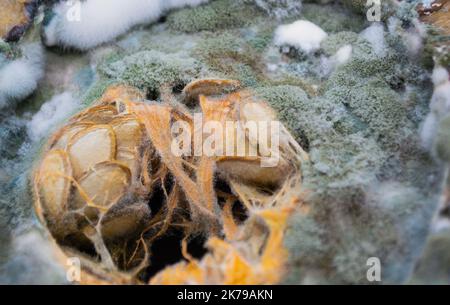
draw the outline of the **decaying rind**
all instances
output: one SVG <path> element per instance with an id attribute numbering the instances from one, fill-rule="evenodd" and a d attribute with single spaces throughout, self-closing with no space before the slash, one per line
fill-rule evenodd
<path id="1" fill-rule="evenodd" d="M 28 27 L 33 19 L 37 9 L 38 1 L 36 0 L 0 0 L 0 37 L 6 41 L 16 41 L 20 39 L 25 32 Z"/>
<path id="2" fill-rule="evenodd" d="M 35 210 L 66 255 L 83 257 L 84 283 L 134 283 L 145 282 L 161 284 L 270 284 L 279 282 L 283 275 L 287 253 L 282 243 L 287 219 L 302 203 L 301 166 L 309 157 L 282 125 L 279 132 L 279 162 L 274 167 L 261 167 L 261 160 L 264 156 L 258 138 L 248 132 L 241 133 L 246 147 L 254 146 L 257 155 L 226 156 L 190 155 L 178 157 L 171 150 L 175 136 L 172 132 L 173 123 L 181 119 L 194 131 L 194 115 L 185 105 L 196 104 L 203 114 L 203 125 L 213 120 L 225 127 L 227 121 L 238 122 L 233 129 L 222 128 L 227 145 L 235 145 L 228 138 L 247 122 L 270 122 L 276 120 L 276 114 L 267 103 L 256 98 L 236 81 L 224 80 L 200 80 L 187 85 L 180 96 L 171 98 L 170 104 L 144 101 L 144 95 L 136 89 L 125 86 L 111 86 L 93 106 L 75 116 L 50 138 L 47 148 L 34 173 Z M 152 262 L 151 245 L 174 228 L 183 228 L 184 235 L 181 244 L 184 260 L 167 267 L 150 278 L 143 276 Z M 191 237 L 199 234 L 207 237 L 208 253 L 201 258 L 195 258 L 189 253 L 187 245 Z M 245 211 L 245 219 L 238 218 L 233 212 L 237 204 Z M 163 198 L 154 199 L 157 188 L 163 192 Z M 157 200 L 163 200 L 159 209 Z"/>
<path id="3" fill-rule="evenodd" d="M 450 21 L 449 14 L 450 2 L 447 0 L 438 0 L 440 1 L 435 1 L 431 4 L 429 8 L 425 7 L 421 4 L 418 5 L 417 9 L 421 17 L 421 20 L 425 22 L 433 25 L 442 31 L 446 35 L 450 35 Z"/>
<path id="4" fill-rule="evenodd" d="M 206 80 L 200 80 L 194 81 L 189 84 L 184 88 L 183 93 L 185 96 L 185 102 L 197 102 L 200 95 L 207 96 L 221 95 L 225 93 L 230 93 L 237 90 L 241 87 L 240 82 L 232 80 L 212 79 Z"/>
<path id="5" fill-rule="evenodd" d="M 70 191 L 70 181 L 69 179 L 72 175 L 72 171 L 70 162 L 67 153 L 62 150 L 52 150 L 43 158 L 41 169 L 39 170 L 38 179 L 36 182 L 36 186 L 40 194 L 39 199 L 44 208 L 49 214 L 52 217 L 59 217 L 66 207 Z"/>

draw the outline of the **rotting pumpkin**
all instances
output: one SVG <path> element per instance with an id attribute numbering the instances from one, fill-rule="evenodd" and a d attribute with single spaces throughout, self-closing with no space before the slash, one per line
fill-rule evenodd
<path id="1" fill-rule="evenodd" d="M 170 129 L 176 120 L 184 120 L 193 128 L 192 106 L 202 111 L 204 122 L 215 120 L 223 124 L 227 121 L 273 120 L 276 115 L 267 103 L 257 98 L 235 81 L 210 79 L 196 81 L 187 85 L 179 96 L 165 94 L 161 103 L 145 101 L 144 94 L 138 90 L 124 85 L 112 86 L 88 109 L 76 115 L 50 138 L 41 159 L 36 166 L 33 178 L 35 209 L 42 223 L 46 225 L 63 257 L 79 257 L 82 265 L 82 283 L 221 284 L 271 284 L 279 282 L 283 274 L 287 255 L 282 243 L 288 216 L 302 204 L 301 167 L 309 158 L 285 128 L 281 128 L 279 157 L 281 161 L 274 168 L 263 168 L 256 161 L 259 157 L 225 157 L 191 156 L 176 157 L 171 151 L 171 144 L 175 136 Z M 172 234 L 175 229 L 183 233 L 179 243 L 182 256 L 178 263 L 168 264 L 150 275 L 149 269 L 155 264 L 153 244 Z M 194 257 L 189 250 L 189 242 L 197 236 L 203 236 L 208 252 L 201 257 Z M 246 146 L 255 145 L 258 152 L 258 141 L 246 132 Z M 237 213 L 237 205 L 242 212 Z"/>
<path id="2" fill-rule="evenodd" d="M 25 32 L 31 24 L 35 16 L 38 9 L 39 1 L 35 0 L 0 0 L 0 38 L 8 42 L 14 42 L 19 40 L 23 36 Z"/>

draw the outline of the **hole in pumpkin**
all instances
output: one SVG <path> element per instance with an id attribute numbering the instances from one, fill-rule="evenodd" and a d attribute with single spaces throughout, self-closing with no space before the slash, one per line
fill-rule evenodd
<path id="1" fill-rule="evenodd" d="M 156 101 L 160 99 L 160 91 L 155 89 L 148 89 L 146 97 L 146 99 L 152 101 Z"/>
<path id="2" fill-rule="evenodd" d="M 182 249 L 181 244 L 184 237 L 184 231 L 174 229 L 167 233 L 161 238 L 157 240 L 151 245 L 150 250 L 151 256 L 150 261 L 150 265 L 141 273 L 140 277 L 144 282 L 148 282 L 152 277 L 165 268 L 171 265 L 173 265 L 182 261 L 186 261 L 182 254 Z M 207 253 L 207 249 L 204 246 L 206 239 L 200 235 L 191 239 L 188 243 L 188 253 L 195 258 L 200 259 Z"/>

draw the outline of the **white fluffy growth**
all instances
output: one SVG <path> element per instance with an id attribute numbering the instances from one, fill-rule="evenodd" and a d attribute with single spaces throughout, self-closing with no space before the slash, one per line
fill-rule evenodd
<path id="1" fill-rule="evenodd" d="M 40 110 L 34 114 L 30 122 L 28 122 L 27 129 L 28 134 L 31 140 L 38 141 L 47 135 L 50 130 L 69 116 L 79 108 L 80 104 L 78 100 L 73 97 L 70 93 L 66 92 L 55 96 L 50 99 L 50 100 L 43 104 Z"/>
<path id="2" fill-rule="evenodd" d="M 438 233 L 443 231 L 446 230 L 450 229 L 450 219 L 446 217 L 442 217 L 441 215 L 438 215 L 433 222 L 431 228 L 434 233 Z"/>
<path id="3" fill-rule="evenodd" d="M 196 6 L 209 0 L 129 0 L 125 1 L 121 0 L 88 0 L 77 4 L 78 8 L 68 5 L 68 2 L 61 2 L 56 5 L 53 10 L 56 15 L 44 29 L 44 37 L 46 45 L 51 46 L 59 45 L 60 46 L 71 47 L 82 50 L 86 50 L 97 46 L 112 40 L 125 33 L 133 27 L 137 25 L 150 23 L 156 21 L 163 14 L 169 10 L 185 6 Z M 74 13 L 77 9 L 80 13 Z"/>
<path id="4" fill-rule="evenodd" d="M 321 56 L 320 61 L 319 70 L 319 74 L 326 75 L 328 75 L 337 67 L 346 63 L 349 61 L 352 55 L 353 51 L 353 49 L 351 45 L 344 45 L 332 56 L 331 57 Z"/>
<path id="5" fill-rule="evenodd" d="M 446 69 L 442 67 L 439 66 L 434 69 L 432 75 L 432 80 L 435 87 L 444 84 L 449 81 L 449 75 Z"/>
<path id="6" fill-rule="evenodd" d="M 430 106 L 431 110 L 437 114 L 442 118 L 450 113 L 450 86 L 449 75 L 446 69 L 438 67 L 434 69 L 432 78 L 434 83 L 435 87 L 431 101 Z"/>
<path id="7" fill-rule="evenodd" d="M 208 1 L 209 0 L 161 0 L 163 1 L 159 1 L 165 6 L 165 10 L 178 8 L 186 6 L 195 6 L 199 5 Z M 155 0 L 156 3 L 157 0 Z"/>
<path id="8" fill-rule="evenodd" d="M 319 49 L 322 41 L 327 37 L 327 33 L 319 27 L 313 23 L 305 20 L 300 20 L 291 24 L 279 26 L 275 33 L 275 45 L 280 46 L 286 45 L 297 48 L 307 53 L 313 52 Z"/>
<path id="9" fill-rule="evenodd" d="M 430 112 L 427 117 L 422 127 L 421 133 L 422 143 L 425 148 L 432 149 L 439 122 L 445 117 L 450 114 L 450 84 L 449 75 L 446 69 L 442 67 L 436 67 L 433 71 L 432 79 L 435 87 L 431 100 L 430 105 Z"/>
<path id="10" fill-rule="evenodd" d="M 44 73 L 44 68 L 45 58 L 41 44 L 29 44 L 22 47 L 22 57 L 8 63 L 0 68 L 0 109 L 11 104 L 22 100 L 28 96 L 37 88 L 38 82 L 42 77 Z"/>
<path id="11" fill-rule="evenodd" d="M 405 32 L 403 35 L 403 40 L 405 44 L 407 47 L 408 53 L 413 56 L 415 56 L 419 55 L 422 50 L 423 46 L 423 39 L 421 36 L 414 32 Z"/>
<path id="12" fill-rule="evenodd" d="M 15 272 L 12 277 L 8 277 L 6 280 L 12 280 L 11 284 L 15 283 L 26 284 L 55 284 L 60 283 L 66 279 L 66 272 L 55 256 L 52 242 L 36 229 L 18 234 L 12 234 L 11 253 L 14 253 L 14 259 L 8 260 L 6 267 L 7 272 Z"/>
<path id="13" fill-rule="evenodd" d="M 429 9 L 433 6 L 431 5 L 436 1 L 434 0 L 422 0 L 421 2 L 424 7 L 425 8 Z"/>
<path id="14" fill-rule="evenodd" d="M 353 49 L 351 45 L 345 45 L 339 49 L 333 57 L 333 58 L 336 62 L 337 65 L 341 65 L 347 63 L 350 59 L 351 58 Z"/>
<path id="15" fill-rule="evenodd" d="M 428 150 L 430 150 L 433 146 L 437 129 L 438 127 L 438 117 L 434 112 L 430 112 L 425 119 L 425 120 L 421 128 L 420 134 L 421 136 L 422 146 Z"/>
<path id="16" fill-rule="evenodd" d="M 371 44 L 372 48 L 377 56 L 382 57 L 386 56 L 386 44 L 384 35 L 385 33 L 383 24 L 379 23 L 373 23 L 373 24 L 360 33 L 361 37 L 367 40 Z"/>
<path id="17" fill-rule="evenodd" d="M 426 26 L 417 20 L 412 20 L 412 25 L 408 29 L 404 29 L 401 24 L 398 18 L 394 17 L 390 17 L 388 20 L 387 27 L 390 34 L 394 36 L 400 36 L 402 40 L 406 47 L 408 54 L 413 57 L 417 56 L 422 53 L 424 40 L 427 35 L 427 30 Z"/>

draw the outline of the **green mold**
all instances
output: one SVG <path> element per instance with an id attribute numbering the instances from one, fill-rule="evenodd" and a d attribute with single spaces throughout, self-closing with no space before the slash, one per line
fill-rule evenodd
<path id="1" fill-rule="evenodd" d="M 170 14 L 167 19 L 167 23 L 170 29 L 183 32 L 192 33 L 203 31 L 215 31 L 221 29 L 226 29 L 246 26 L 255 22 L 258 18 L 264 15 L 253 5 L 246 4 L 241 1 L 235 1 L 219 0 L 210 3 L 210 4 L 197 7 L 184 9 Z"/>
<path id="2" fill-rule="evenodd" d="M 210 71 L 209 76 L 218 77 L 222 77 L 234 79 L 241 81 L 244 86 L 254 87 L 265 80 L 263 73 L 264 68 L 261 64 L 261 55 L 253 48 L 241 37 L 235 33 L 229 32 L 224 32 L 220 34 L 209 34 L 204 37 L 204 40 L 198 43 L 193 52 L 193 56 L 207 65 L 208 70 Z"/>
<path id="3" fill-rule="evenodd" d="M 113 80 L 123 82 L 149 92 L 159 92 L 162 85 L 171 85 L 173 86 L 190 82 L 199 74 L 200 68 L 199 64 L 193 59 L 181 53 L 168 54 L 152 50 L 147 51 L 142 51 L 122 58 L 121 60 L 111 63 L 104 68 L 102 72 Z"/>
<path id="4" fill-rule="evenodd" d="M 322 49 L 326 55 L 331 56 L 335 54 L 340 48 L 346 45 L 351 45 L 355 44 L 358 40 L 358 34 L 354 32 L 347 31 L 343 31 L 333 34 L 329 35 L 321 44 Z"/>

